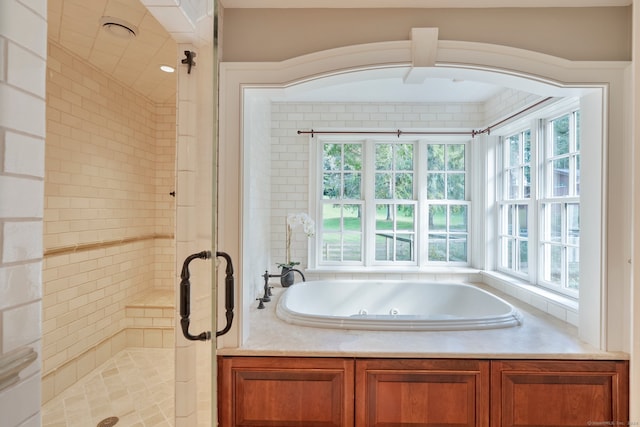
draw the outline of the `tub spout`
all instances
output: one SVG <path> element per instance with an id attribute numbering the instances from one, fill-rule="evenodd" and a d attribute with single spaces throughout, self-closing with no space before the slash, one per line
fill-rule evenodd
<path id="1" fill-rule="evenodd" d="M 289 270 L 292 271 L 299 273 L 301 277 L 303 282 L 307 281 L 306 280 L 306 279 L 304 275 L 300 270 L 292 268 L 292 269 Z"/>

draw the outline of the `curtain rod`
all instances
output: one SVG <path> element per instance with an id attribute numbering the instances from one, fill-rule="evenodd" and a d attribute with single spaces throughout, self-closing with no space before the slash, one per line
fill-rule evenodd
<path id="1" fill-rule="evenodd" d="M 296 134 L 301 135 L 310 134 L 312 138 L 316 135 L 326 134 L 327 135 L 396 135 L 398 138 L 403 135 L 436 135 L 443 136 L 448 135 L 452 136 L 467 135 L 475 139 L 475 136 L 485 134 L 490 135 L 492 129 L 505 123 L 552 99 L 552 97 L 547 97 L 511 115 L 506 118 L 495 123 L 483 129 L 466 131 L 403 131 L 399 129 L 395 131 L 329 131 L 303 130 L 298 130 Z"/>

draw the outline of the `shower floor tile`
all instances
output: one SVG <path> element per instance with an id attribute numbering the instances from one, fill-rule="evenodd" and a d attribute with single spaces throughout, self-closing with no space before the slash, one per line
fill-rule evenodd
<path id="1" fill-rule="evenodd" d="M 90 427 L 109 417 L 118 417 L 119 421 L 114 427 L 173 427 L 174 421 L 174 349 L 156 348 L 126 348 L 94 370 L 71 387 L 42 406 L 42 427 Z"/>

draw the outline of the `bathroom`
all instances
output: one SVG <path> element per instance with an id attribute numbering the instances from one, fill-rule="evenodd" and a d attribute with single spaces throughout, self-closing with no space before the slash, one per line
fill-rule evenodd
<path id="1" fill-rule="evenodd" d="M 252 51 L 253 47 L 247 47 L 245 43 L 241 43 L 244 39 L 235 35 L 235 37 L 233 31 L 240 31 L 243 27 L 246 32 L 249 39 L 254 38 L 259 39 L 256 35 L 251 33 L 247 28 L 251 26 L 234 26 L 234 22 L 238 22 L 240 10 L 230 10 L 226 12 L 233 12 L 225 15 L 225 22 L 229 31 L 227 36 L 230 41 L 229 50 L 229 54 L 235 54 L 227 59 L 230 61 L 263 60 L 263 52 Z M 277 55 L 284 55 L 284 53 L 273 54 L 273 58 L 267 58 L 267 60 L 279 60 L 284 59 L 315 51 L 319 51 L 326 48 L 335 47 L 338 45 L 353 45 L 361 43 L 361 41 L 355 34 L 362 34 L 362 31 L 354 31 L 354 33 L 345 34 L 342 41 L 333 46 L 331 40 L 325 40 L 308 39 L 309 45 L 303 48 L 296 46 L 291 47 L 291 54 L 287 54 L 285 58 L 279 57 Z M 395 30 L 397 33 L 373 36 L 366 41 L 378 41 L 377 36 L 384 40 L 405 40 L 408 35 L 408 30 L 404 28 L 402 30 L 390 28 L 388 31 L 391 33 Z M 265 259 L 267 262 L 259 264 L 268 264 L 263 267 L 262 265 L 256 267 L 256 269 L 262 269 L 270 266 L 271 261 L 274 263 L 278 261 L 279 254 L 277 254 L 275 250 L 272 256 L 272 260 Z M 232 251 L 236 250 L 232 241 L 225 241 L 225 244 L 220 244 L 220 249 Z M 275 38 L 273 43 L 278 46 L 287 46 L 287 40 L 277 38 Z M 599 55 L 606 56 L 602 52 L 597 50 L 599 46 L 596 44 L 589 47 L 597 52 L 591 54 L 597 57 Z M 255 18 L 250 15 L 254 12 L 250 10 L 245 18 L 248 22 Z M 201 250 L 202 246 L 198 243 L 202 242 L 198 242 L 190 249 L 197 250 Z M 524 46 L 536 51 L 536 47 L 527 45 L 523 40 L 519 42 Z M 24 215 L 25 218 L 33 218 L 39 216 L 29 213 Z M 455 38 L 455 36 L 444 35 L 441 29 L 441 39 L 445 39 L 449 37 Z M 254 304 L 253 295 L 245 295 L 246 299 L 251 299 L 251 304 Z M 237 47 L 233 51 L 233 43 L 242 44 L 241 49 Z M 182 249 L 182 253 L 190 253 L 186 248 L 180 248 L 180 243 L 177 248 Z M 552 51 L 547 53 L 557 54 L 559 56 L 566 56 L 559 52 Z M 625 235 L 629 238 L 628 233 L 620 232 L 623 240 Z M 20 216 L 12 214 L 6 216 L 12 218 Z M 620 236 L 612 236 L 611 239 L 620 239 Z M 180 197 L 180 189 L 177 189 L 177 196 Z M 4 314 L 6 319 L 11 319 L 8 314 Z M 4 325 L 10 324 L 9 320 L 5 320 Z M 444 20 L 441 27 L 446 28 L 445 22 Z M 194 233 L 194 230 L 190 229 L 187 233 Z M 302 20 L 294 20 L 291 22 L 302 22 Z M 198 52 L 199 57 L 202 58 L 202 52 Z M 4 238 L 7 239 L 9 234 L 5 233 Z M 233 236 L 226 238 L 229 240 L 233 240 Z M 584 58 L 591 58 L 588 53 Z M 542 47 L 540 47 L 541 52 L 546 50 Z M 368 14 L 376 15 L 372 12 L 365 13 Z M 289 40 L 289 43 L 294 43 L 294 40 Z M 556 38 L 560 39 L 561 35 L 557 35 Z M 186 350 L 186 352 L 191 352 L 194 350 Z M 164 191 L 159 194 L 164 196 Z M 22 306 L 22 302 L 16 305 Z M 36 331 L 34 335 L 39 336 Z M 200 66 L 203 64 L 197 61 Z M 231 211 L 228 216 L 232 216 Z M 275 230 L 276 225 L 272 226 Z M 425 24 L 421 24 L 420 26 L 425 26 Z M 576 55 L 581 54 L 578 51 Z M 616 274 L 614 271 L 610 274 Z M 259 274 L 256 279 L 259 280 Z M 488 22 L 486 18 L 484 22 Z M 540 44 L 544 44 L 541 40 Z M 283 50 L 279 50 L 279 52 L 283 52 Z M 8 172 L 12 174 L 16 172 Z M 196 238 L 200 238 L 200 236 L 196 236 Z M 223 240 L 226 236 L 222 236 Z M 177 259 L 181 259 L 179 255 Z M 254 277 L 253 273 L 250 277 Z M 281 36 L 286 39 L 286 36 Z M 163 239 L 155 239 L 158 240 L 165 240 Z M 316 25 L 321 26 L 321 24 Z M 311 42 L 315 40 L 312 44 Z M 607 53 L 608 55 L 612 53 Z M 588 43 L 583 44 L 587 45 Z"/>

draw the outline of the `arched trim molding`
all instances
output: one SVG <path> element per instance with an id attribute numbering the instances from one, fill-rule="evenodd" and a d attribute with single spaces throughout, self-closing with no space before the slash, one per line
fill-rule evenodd
<path id="1" fill-rule="evenodd" d="M 448 76 L 473 71 L 479 79 L 533 93 L 561 88 L 565 94 L 568 88 L 594 88 L 593 95 L 583 97 L 584 108 L 601 118 L 597 124 L 589 123 L 589 134 L 597 143 L 582 165 L 583 179 L 599 190 L 583 199 L 588 225 L 597 228 L 588 241 L 582 240 L 581 246 L 590 248 L 581 252 L 581 277 L 589 278 L 581 284 L 578 326 L 580 337 L 598 349 L 629 351 L 628 332 L 630 279 L 631 237 L 630 213 L 631 137 L 628 98 L 624 95 L 629 89 L 628 62 L 577 62 L 516 48 L 472 42 L 437 40 L 437 31 L 413 31 L 412 40 L 383 42 L 344 47 L 314 53 L 278 62 L 232 62 L 220 64 L 219 115 L 219 225 L 218 244 L 239 261 L 239 281 L 241 285 L 241 320 L 235 328 L 235 333 L 223 339 L 222 347 L 238 346 L 247 335 L 249 308 L 255 301 L 254 289 L 255 275 L 243 258 L 243 207 L 247 203 L 243 195 L 243 169 L 245 153 L 243 143 L 243 115 L 245 91 L 254 88 L 288 89 L 302 83 L 317 82 L 329 76 L 356 77 L 358 71 L 412 66 L 409 79 L 421 75 Z M 436 49 L 436 52 L 424 52 L 423 49 Z"/>

